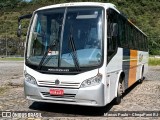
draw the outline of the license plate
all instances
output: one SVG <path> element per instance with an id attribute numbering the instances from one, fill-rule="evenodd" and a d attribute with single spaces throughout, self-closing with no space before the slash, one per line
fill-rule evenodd
<path id="1" fill-rule="evenodd" d="M 64 90 L 60 89 L 50 89 L 50 95 L 52 95 L 63 96 L 64 94 Z"/>

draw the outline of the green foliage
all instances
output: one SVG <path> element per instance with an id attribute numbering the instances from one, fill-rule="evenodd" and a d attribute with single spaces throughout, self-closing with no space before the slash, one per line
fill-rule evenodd
<path id="1" fill-rule="evenodd" d="M 0 58 L 0 61 L 24 61 L 24 58 L 22 57 L 3 57 L 5 58 Z"/>
<path id="2" fill-rule="evenodd" d="M 149 58 L 149 65 L 152 66 L 156 66 L 160 65 L 160 58 Z"/>
<path id="3" fill-rule="evenodd" d="M 0 96 L 4 94 L 8 89 L 9 88 L 5 86 L 4 88 L 4 86 L 0 86 Z"/>
<path id="4" fill-rule="evenodd" d="M 150 54 L 155 54 L 160 55 L 160 39 L 156 39 L 160 36 L 160 4 L 159 0 L 129 0 L 87 0 L 46 0 L 33 0 L 29 3 L 22 0 L 0 0 L 0 38 L 5 39 L 3 38 L 9 37 L 7 38 L 12 38 L 15 40 L 19 40 L 16 35 L 17 27 L 17 21 L 18 17 L 22 15 L 31 13 L 36 9 L 43 6 L 51 5 L 60 3 L 75 2 L 109 2 L 115 4 L 119 10 L 126 14 L 131 21 L 137 26 L 145 33 L 149 36 L 148 41 L 149 39 L 149 48 Z M 25 37 L 27 29 L 29 22 L 28 20 L 24 21 L 23 21 L 22 25 L 24 29 L 23 30 L 23 35 L 22 39 L 25 40 Z"/>

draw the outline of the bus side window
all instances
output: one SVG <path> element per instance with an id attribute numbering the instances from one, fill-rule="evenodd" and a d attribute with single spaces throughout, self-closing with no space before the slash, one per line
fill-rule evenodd
<path id="1" fill-rule="evenodd" d="M 134 48 L 137 49 L 137 45 L 136 36 L 136 30 L 137 29 L 133 28 L 133 38 L 134 44 Z"/>
<path id="2" fill-rule="evenodd" d="M 119 16 L 119 24 L 118 22 L 119 26 L 118 24 L 119 28 L 119 32 L 118 30 L 119 34 L 119 46 L 122 47 L 123 47 L 123 46 L 125 43 L 125 35 L 124 37 L 125 32 L 124 27 L 124 23 L 122 22 L 124 22 L 121 18 L 121 16 Z"/>
<path id="3" fill-rule="evenodd" d="M 129 27 L 127 21 L 125 23 L 125 42 L 124 46 L 125 48 L 129 48 Z"/>
<path id="4" fill-rule="evenodd" d="M 145 51 L 148 51 L 148 40 L 146 36 L 145 37 Z"/>
<path id="5" fill-rule="evenodd" d="M 119 28 L 119 32 L 118 30 L 119 34 L 119 40 L 118 38 L 119 43 L 119 46 L 123 48 L 128 48 L 128 29 L 127 22 L 124 18 L 124 16 L 123 18 L 120 14 L 118 20 Z"/>
<path id="6" fill-rule="evenodd" d="M 135 48 L 133 37 L 134 35 L 133 34 L 133 30 L 131 25 L 130 27 L 130 46 L 132 49 L 136 49 Z"/>
<path id="7" fill-rule="evenodd" d="M 110 9 L 107 11 L 108 18 L 107 21 L 107 47 L 108 61 L 109 63 L 109 61 L 117 50 L 118 44 L 118 15 L 114 10 Z"/>

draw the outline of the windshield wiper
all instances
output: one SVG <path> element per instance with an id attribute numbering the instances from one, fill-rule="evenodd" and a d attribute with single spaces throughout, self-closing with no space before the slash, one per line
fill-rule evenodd
<path id="1" fill-rule="evenodd" d="M 41 60 L 38 66 L 39 71 L 43 65 L 44 61 L 46 58 L 50 49 L 51 49 L 51 46 L 53 46 L 53 48 L 57 46 L 58 45 L 58 41 L 54 40 L 53 43 L 50 44 L 48 48 L 48 51 L 47 49 Z M 44 63 L 46 64 L 49 60 L 49 59 Z"/>
<path id="2" fill-rule="evenodd" d="M 73 34 L 72 30 L 73 31 L 72 25 L 70 28 L 70 34 L 68 39 L 69 41 L 69 45 L 72 51 L 71 53 L 72 59 L 73 57 L 74 64 L 78 72 L 80 70 L 79 63 L 77 57 L 76 49 L 73 37 L 72 32 Z"/>

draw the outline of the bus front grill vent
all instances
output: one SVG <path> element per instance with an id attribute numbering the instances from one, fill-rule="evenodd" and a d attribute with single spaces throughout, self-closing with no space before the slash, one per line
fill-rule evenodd
<path id="1" fill-rule="evenodd" d="M 38 85 L 40 86 L 44 86 L 48 87 L 46 86 L 50 87 L 54 87 L 67 88 L 79 88 L 80 84 L 81 83 L 69 82 L 60 82 L 60 84 L 56 85 L 55 82 L 49 81 L 38 81 Z"/>
<path id="2" fill-rule="evenodd" d="M 48 92 L 41 92 L 44 97 L 51 98 L 66 98 L 71 99 L 75 98 L 75 95 L 77 94 L 68 94 L 66 93 L 62 96 L 54 95 L 50 95 L 50 93 Z"/>

